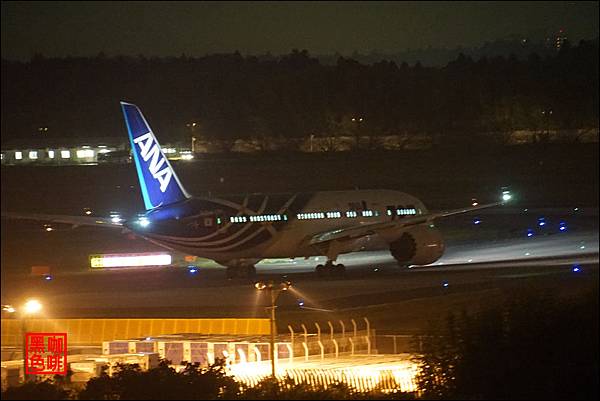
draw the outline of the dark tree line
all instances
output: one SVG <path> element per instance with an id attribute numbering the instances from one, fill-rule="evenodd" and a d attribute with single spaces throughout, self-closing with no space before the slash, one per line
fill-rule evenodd
<path id="1" fill-rule="evenodd" d="M 39 54 L 27 63 L 2 60 L 2 141 L 37 136 L 39 127 L 49 127 L 43 135 L 58 137 L 122 136 L 124 130 L 118 100 L 127 100 L 140 105 L 153 127 L 162 137 L 172 141 L 187 141 L 193 136 L 230 141 L 235 139 L 294 138 L 337 135 L 407 135 L 426 134 L 446 142 L 485 132 L 507 132 L 513 130 L 564 130 L 598 127 L 598 40 L 581 42 L 575 46 L 565 46 L 553 56 L 541 57 L 533 53 L 524 61 L 513 56 L 473 59 L 462 54 L 442 68 L 382 61 L 367 65 L 340 56 L 335 65 L 323 65 L 304 50 L 278 57 L 266 56 L 242 56 L 238 53 L 213 55 L 197 58 L 182 56 L 177 58 L 111 57 L 99 53 L 95 58 L 47 58 Z"/>
<path id="2" fill-rule="evenodd" d="M 576 299 L 569 299 L 546 294 L 525 297 L 519 296 L 503 305 L 489 308 L 474 314 L 450 315 L 445 323 L 429 330 L 421 339 L 423 350 L 422 355 L 418 357 L 421 367 L 417 382 L 424 399 L 598 399 L 598 295 L 597 290 Z"/>

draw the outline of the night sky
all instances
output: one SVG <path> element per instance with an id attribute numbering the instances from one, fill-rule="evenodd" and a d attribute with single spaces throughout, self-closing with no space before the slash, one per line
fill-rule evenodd
<path id="1" fill-rule="evenodd" d="M 308 49 L 311 54 L 331 54 L 337 52 L 348 55 L 355 51 L 366 53 L 373 51 L 388 53 L 428 47 L 477 46 L 486 41 L 517 35 L 537 40 L 564 28 L 572 41 L 597 37 L 599 24 L 598 2 L 289 2 L 207 2 L 201 3 L 161 2 L 2 2 L 2 58 L 28 60 L 35 52 L 50 56 L 93 56 L 102 51 L 109 55 L 179 56 L 183 53 L 193 56 L 201 56 L 207 53 L 239 51 L 243 54 L 287 53 L 293 48 Z"/>

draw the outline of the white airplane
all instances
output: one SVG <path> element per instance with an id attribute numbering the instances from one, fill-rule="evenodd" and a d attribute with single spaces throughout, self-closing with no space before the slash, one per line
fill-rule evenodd
<path id="1" fill-rule="evenodd" d="M 127 221 L 118 217 L 100 218 L 89 216 L 76 216 L 6 213 L 3 217 L 112 228 L 129 231 L 165 248 L 211 259 L 226 267 L 228 277 L 255 275 L 255 264 L 262 259 L 326 256 L 328 262 L 316 266 L 317 274 L 343 273 L 345 265 L 335 263 L 340 254 L 360 251 L 388 249 L 400 265 L 425 265 L 433 263 L 442 256 L 445 246 L 439 230 L 433 225 L 434 219 L 500 205 L 511 199 L 509 191 L 504 191 L 501 201 L 482 205 L 475 203 L 467 207 L 440 212 L 430 212 L 420 200 L 406 193 L 389 190 L 329 191 L 324 192 L 262 195 L 255 194 L 233 198 L 191 197 L 184 188 L 168 160 L 163 153 L 155 136 L 139 108 L 133 104 L 121 102 L 146 211 Z"/>

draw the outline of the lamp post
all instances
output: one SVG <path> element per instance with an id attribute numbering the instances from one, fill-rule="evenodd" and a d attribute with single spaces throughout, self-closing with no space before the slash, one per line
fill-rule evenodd
<path id="1" fill-rule="evenodd" d="M 195 143 L 197 139 L 195 135 L 196 129 L 196 128 L 198 125 L 198 123 L 196 122 L 191 122 L 186 124 L 186 127 L 190 128 L 191 136 L 191 147 L 192 153 L 195 153 Z"/>
<path id="2" fill-rule="evenodd" d="M 21 321 L 21 333 L 22 343 L 23 365 L 23 381 L 27 382 L 28 377 L 26 372 L 27 370 L 26 347 L 27 346 L 26 339 L 26 335 L 27 331 L 26 326 L 26 317 L 29 315 L 33 315 L 37 313 L 42 310 L 42 305 L 39 301 L 34 299 L 30 299 L 25 303 L 19 311 L 17 311 L 18 315 L 17 315 Z"/>
<path id="3" fill-rule="evenodd" d="M 273 281 L 266 282 L 268 283 L 260 282 L 255 283 L 255 287 L 259 290 L 267 290 L 270 296 L 271 306 L 267 308 L 270 309 L 270 352 L 272 376 L 274 380 L 276 379 L 275 360 L 275 327 L 276 322 L 275 311 L 276 306 L 275 304 L 278 297 L 282 291 L 287 291 L 291 286 L 291 282 L 288 281 L 282 282 L 278 285 L 274 285 Z"/>
<path id="4" fill-rule="evenodd" d="M 542 110 L 542 115 L 544 116 L 545 122 L 545 133 L 544 137 L 546 141 L 549 139 L 550 134 L 549 130 L 550 122 L 550 117 L 552 116 L 553 112 L 553 110 L 552 109 Z"/>
<path id="5" fill-rule="evenodd" d="M 363 121 L 363 117 L 353 117 L 352 116 L 351 121 L 356 124 L 355 138 L 356 140 L 356 149 L 358 150 L 360 147 L 360 136 L 361 132 L 360 130 L 360 126 Z"/>

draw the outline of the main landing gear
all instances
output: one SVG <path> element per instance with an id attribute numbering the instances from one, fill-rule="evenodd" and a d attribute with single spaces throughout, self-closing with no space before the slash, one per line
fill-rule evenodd
<path id="1" fill-rule="evenodd" d="M 226 274 L 227 279 L 239 278 L 253 278 L 256 274 L 256 269 L 252 264 L 247 266 L 233 266 L 227 267 Z"/>
<path id="2" fill-rule="evenodd" d="M 338 264 L 334 265 L 332 260 L 328 260 L 325 264 L 326 265 L 320 264 L 316 266 L 316 273 L 320 276 L 326 276 L 341 275 L 345 273 L 345 266 L 342 264 Z"/>

